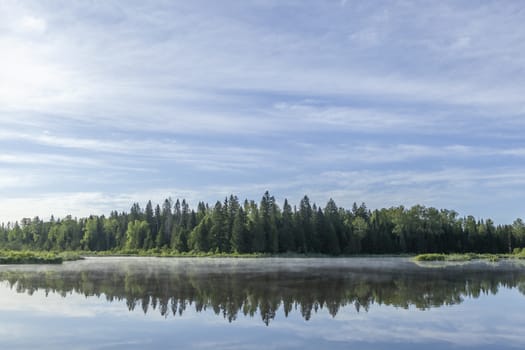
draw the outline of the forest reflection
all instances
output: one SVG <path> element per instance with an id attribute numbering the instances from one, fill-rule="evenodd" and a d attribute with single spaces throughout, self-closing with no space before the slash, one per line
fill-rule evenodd
<path id="1" fill-rule="evenodd" d="M 309 320 L 319 309 L 326 309 L 334 317 L 342 307 L 351 306 L 358 312 L 367 311 L 372 304 L 390 305 L 395 307 L 425 309 L 461 303 L 467 297 L 476 298 L 483 294 L 496 294 L 500 288 L 517 288 L 525 295 L 525 276 L 522 269 L 498 269 L 430 268 L 392 269 L 376 268 L 366 269 L 350 266 L 312 266 L 301 268 L 250 269 L 243 266 L 193 266 L 150 265 L 137 262 L 116 265 L 111 268 L 102 268 L 98 265 L 87 265 L 80 268 L 62 269 L 0 269 L 0 279 L 18 292 L 31 294 L 42 289 L 47 293 L 58 293 L 65 297 L 73 293 L 104 298 L 109 302 L 124 300 L 130 311 L 140 308 L 146 313 L 155 311 L 164 316 L 182 316 L 190 306 L 198 312 L 210 310 L 231 322 L 241 314 L 245 316 L 260 316 L 263 322 L 268 325 L 280 308 L 287 317 L 291 312 L 299 312 L 305 320 Z"/>

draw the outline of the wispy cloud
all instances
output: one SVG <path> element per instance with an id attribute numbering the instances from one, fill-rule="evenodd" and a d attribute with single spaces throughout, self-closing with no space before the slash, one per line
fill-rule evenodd
<path id="1" fill-rule="evenodd" d="M 1 191 L 10 198 L 29 197 L 29 193 L 15 194 L 28 187 L 35 198 L 97 193 L 108 209 L 115 194 L 176 188 L 210 198 L 205 192 L 220 194 L 227 191 L 243 194 L 267 187 L 277 195 L 297 198 L 310 191 L 320 197 L 358 198 L 378 206 L 426 201 L 447 206 L 456 204 L 461 211 L 485 214 L 471 192 L 487 193 L 507 210 L 492 208 L 503 221 L 525 209 L 524 205 L 508 194 L 521 189 L 525 105 L 522 55 L 525 51 L 524 15 L 517 3 L 484 2 L 480 5 L 444 2 L 421 5 L 402 1 L 385 1 L 381 6 L 352 2 L 249 1 L 242 5 L 234 2 L 156 3 L 50 3 L 1 1 L 0 5 L 0 160 L 4 174 Z M 70 209 L 83 214 L 91 209 L 93 202 L 70 202 Z M 31 176 L 23 186 L 12 179 L 30 170 Z M 358 186 L 361 177 L 370 177 L 370 182 Z M 32 215 L 20 207 L 18 217 Z"/>

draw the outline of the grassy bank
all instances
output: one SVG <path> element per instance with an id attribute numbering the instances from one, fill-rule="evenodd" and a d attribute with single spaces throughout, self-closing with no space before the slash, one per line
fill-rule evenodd
<path id="1" fill-rule="evenodd" d="M 520 258 L 520 255 L 510 254 L 478 254 L 474 253 L 456 254 L 444 254 L 430 253 L 428 254 L 420 254 L 414 257 L 414 260 L 419 262 L 428 261 L 445 261 L 456 262 L 478 260 L 484 260 L 492 262 L 496 262 L 502 259 L 516 258 Z"/>
<path id="2" fill-rule="evenodd" d="M 266 257 L 270 256 L 269 254 L 257 253 L 242 254 L 240 253 L 230 253 L 208 252 L 180 252 L 164 249 L 152 249 L 148 250 L 134 249 L 126 249 L 122 250 L 99 251 L 95 252 L 81 252 L 82 255 L 87 256 L 128 256 L 151 257 L 219 257 L 242 258 L 253 258 Z"/>
<path id="3" fill-rule="evenodd" d="M 56 252 L 26 251 L 0 250 L 0 264 L 60 264 L 65 261 L 71 261 L 83 259 L 82 255 L 80 253 L 67 251 L 63 252 Z"/>
<path id="4" fill-rule="evenodd" d="M 168 249 L 152 249 L 148 250 L 136 249 L 122 249 L 120 250 L 98 251 L 65 251 L 61 252 L 33 251 L 28 250 L 22 251 L 4 250 L 0 250 L 0 264 L 59 264 L 64 261 L 69 261 L 80 260 L 86 257 L 164 257 L 168 258 L 172 257 L 193 258 L 267 258 L 271 257 L 294 258 L 316 258 L 339 257 L 359 257 L 359 255 L 353 255 L 349 256 L 345 255 L 336 256 L 316 253 L 305 254 L 295 253 L 280 253 L 276 254 L 264 253 L 246 253 L 198 252 L 194 251 L 186 252 L 180 252 Z"/>
<path id="5" fill-rule="evenodd" d="M 268 258 L 272 257 L 287 258 L 338 258 L 361 257 L 376 257 L 380 256 L 389 257 L 408 257 L 413 256 L 408 254 L 360 255 L 333 255 L 318 253 L 298 253 L 294 252 L 278 253 L 240 253 L 234 252 L 230 253 L 218 252 L 201 252 L 197 251 L 183 252 L 179 252 L 175 250 L 165 249 L 154 249 L 149 249 L 151 250 L 133 249 L 115 250 L 94 252 L 84 251 L 80 252 L 84 256 L 128 256 L 151 257 L 203 257 L 226 258 Z"/>
<path id="6" fill-rule="evenodd" d="M 315 258 L 338 257 L 370 257 L 367 255 L 343 255 L 337 256 L 317 254 L 281 253 L 277 254 L 261 253 L 251 253 L 247 254 L 237 253 L 201 252 L 179 252 L 167 249 L 152 249 L 148 250 L 134 249 L 124 249 L 126 250 L 94 251 L 66 251 L 60 252 L 32 251 L 26 250 L 22 251 L 4 250 L 0 250 L 0 264 L 60 264 L 65 261 L 70 261 L 81 260 L 84 256 L 117 257 L 121 256 L 150 257 L 172 257 L 197 258 L 201 257 L 224 258 L 264 258 L 273 257 L 296 258 Z M 518 251 L 513 254 L 479 254 L 475 253 L 455 254 L 444 254 L 434 253 L 420 254 L 412 258 L 417 262 L 443 261 L 454 262 L 465 262 L 475 260 L 483 260 L 492 262 L 496 262 L 502 259 L 525 259 L 525 251 Z M 373 257 L 382 256 L 403 256 L 407 257 L 407 255 L 372 255 Z"/>
<path id="7" fill-rule="evenodd" d="M 0 264 L 60 264 L 63 262 L 63 258 L 55 253 L 45 252 L 19 251 L 0 251 Z"/>

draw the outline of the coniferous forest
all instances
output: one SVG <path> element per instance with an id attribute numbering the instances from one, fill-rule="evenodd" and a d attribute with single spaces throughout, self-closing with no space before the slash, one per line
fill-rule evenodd
<path id="1" fill-rule="evenodd" d="M 211 206 L 203 202 L 199 202 L 196 209 L 191 209 L 187 201 L 166 199 L 161 205 L 153 205 L 150 200 L 143 209 L 138 203 L 133 204 L 129 212 L 113 212 L 108 216 L 90 216 L 86 218 L 74 218 L 70 216 L 60 219 L 41 220 L 37 217 L 23 219 L 19 222 L 2 224 L 0 228 L 0 249 L 112 251 L 168 250 L 181 253 L 187 252 L 238 253 L 286 253 L 343 255 L 360 254 L 449 253 L 473 252 L 482 253 L 508 253 L 525 247 L 525 225 L 522 219 L 517 219 L 511 224 L 497 225 L 490 219 L 478 220 L 472 216 L 460 217 L 455 211 L 418 205 L 408 208 L 401 206 L 370 211 L 364 203 L 360 205 L 355 204 L 349 209 L 338 207 L 331 198 L 323 208 L 311 202 L 305 195 L 297 206 L 285 200 L 281 207 L 269 193 L 265 192 L 260 201 L 246 200 L 242 202 L 233 195 Z"/>

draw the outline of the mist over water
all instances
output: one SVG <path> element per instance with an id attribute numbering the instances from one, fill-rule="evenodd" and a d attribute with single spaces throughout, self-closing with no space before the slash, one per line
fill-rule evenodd
<path id="1" fill-rule="evenodd" d="M 202 341 L 219 348 L 236 348 L 226 335 L 236 329 L 235 338 L 244 338 L 243 344 L 257 345 L 256 339 L 270 337 L 277 348 L 286 348 L 323 346 L 340 347 L 356 344 L 363 348 L 378 346 L 427 346 L 431 348 L 466 347 L 476 344 L 476 348 L 497 344 L 500 349 L 525 345 L 525 338 L 513 328 L 525 325 L 525 320 L 517 310 L 525 306 L 525 266 L 518 261 L 416 264 L 408 258 L 375 257 L 371 258 L 270 258 L 266 259 L 176 258 L 120 258 L 108 257 L 44 266 L 0 266 L 0 325 L 14 327 L 17 317 L 26 316 L 17 328 L 25 337 L 10 336 L 4 345 L 19 348 L 30 346 L 32 337 L 49 327 L 60 324 L 65 333 L 53 339 L 62 341 L 61 346 L 70 346 L 70 337 L 78 334 L 78 322 L 83 330 L 107 336 L 109 340 L 88 337 L 83 348 L 139 348 L 146 341 L 161 347 L 171 325 L 176 325 L 177 329 L 192 328 L 177 340 L 186 347 L 202 347 Z M 131 338 L 142 335 L 131 345 L 124 330 L 130 327 L 140 329 Z M 461 330 L 459 320 L 470 319 L 471 330 Z M 98 327 L 107 323 L 116 332 L 110 333 Z M 406 338 L 406 330 L 417 329 L 411 338 Z M 494 322 L 504 310 L 505 319 Z M 458 318 L 457 311 L 469 313 Z M 247 331 L 239 335 L 239 326 Z"/>

